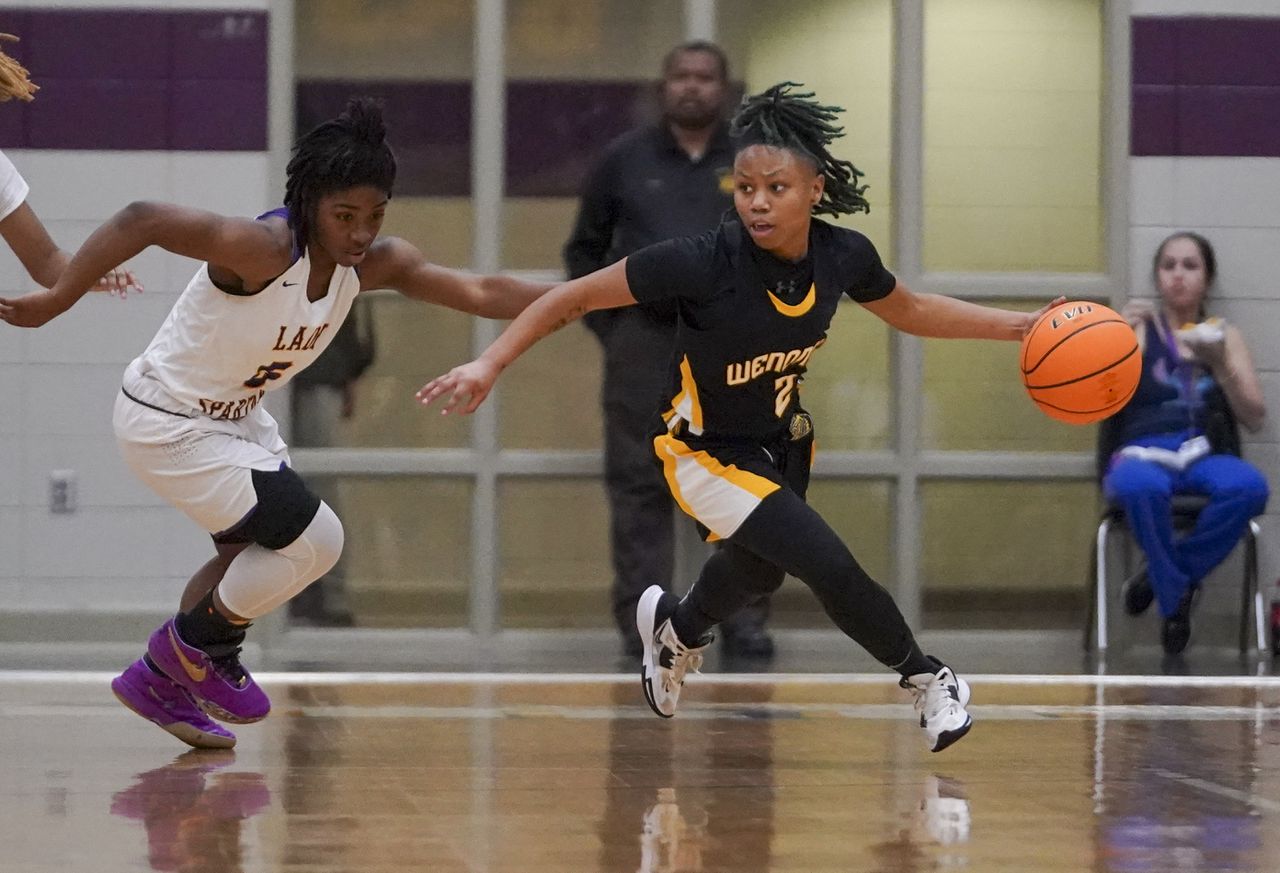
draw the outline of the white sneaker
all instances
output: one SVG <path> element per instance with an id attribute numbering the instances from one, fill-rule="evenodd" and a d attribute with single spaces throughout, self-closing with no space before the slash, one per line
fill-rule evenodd
<path id="1" fill-rule="evenodd" d="M 710 637 L 705 637 L 702 646 L 686 647 L 678 638 L 668 618 L 657 626 L 657 610 L 664 593 L 661 587 L 653 585 L 642 594 L 637 607 L 636 624 L 643 645 L 641 677 L 646 700 L 655 713 L 664 718 L 671 718 L 675 713 L 682 686 L 687 672 L 698 672 L 703 662 L 702 651 L 710 641 Z"/>
<path id="2" fill-rule="evenodd" d="M 943 666 L 935 674 L 923 673 L 903 678 L 900 682 L 900 686 L 909 690 L 914 697 L 914 706 L 919 715 L 919 725 L 925 733 L 927 743 L 933 752 L 941 751 L 964 736 L 972 725 L 972 719 L 965 709 L 970 699 L 970 688 L 966 681 L 957 677 L 949 667 Z"/>

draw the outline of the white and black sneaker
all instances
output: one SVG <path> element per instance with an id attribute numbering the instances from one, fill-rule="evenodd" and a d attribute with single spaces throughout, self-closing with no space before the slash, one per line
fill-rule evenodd
<path id="1" fill-rule="evenodd" d="M 925 734 L 926 742 L 933 752 L 941 751 L 963 737 L 972 726 L 972 719 L 965 709 L 970 699 L 970 688 L 966 681 L 957 677 L 951 669 L 944 665 L 935 673 L 920 673 L 901 679 L 900 686 L 910 691 L 914 698 L 914 707 L 919 716 L 919 725 Z"/>
<path id="2" fill-rule="evenodd" d="M 659 624 L 658 613 L 664 593 L 661 587 L 655 585 L 649 587 L 642 595 L 637 606 L 636 623 L 643 647 L 641 673 L 642 685 L 647 702 L 656 714 L 664 718 L 671 718 L 675 713 L 681 689 L 687 672 L 698 672 L 703 662 L 702 650 L 713 640 L 709 633 L 700 640 L 700 645 L 691 647 L 684 645 L 678 638 L 667 615 Z"/>

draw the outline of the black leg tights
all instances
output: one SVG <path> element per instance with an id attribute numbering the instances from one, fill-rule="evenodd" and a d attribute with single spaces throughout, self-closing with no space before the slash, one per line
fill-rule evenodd
<path id="1" fill-rule="evenodd" d="M 936 671 L 935 662 L 921 653 L 911 631 L 889 593 L 866 574 L 840 538 L 818 514 L 793 492 L 784 487 L 765 498 L 721 549 L 708 560 L 698 580 L 676 610 L 672 626 L 686 644 L 754 599 L 777 590 L 786 572 L 808 584 L 835 625 L 880 662 L 904 675 Z"/>
<path id="2" fill-rule="evenodd" d="M 686 595 L 672 619 L 673 627 L 681 641 L 696 640 L 712 627 L 729 619 L 751 604 L 772 594 L 782 583 L 785 575 L 783 570 L 733 542 L 722 542 L 704 565 L 697 580 Z"/>

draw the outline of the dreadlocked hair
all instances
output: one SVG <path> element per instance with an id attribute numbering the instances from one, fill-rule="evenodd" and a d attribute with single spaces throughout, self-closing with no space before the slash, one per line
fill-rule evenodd
<path id="1" fill-rule="evenodd" d="M 0 103 L 15 98 L 27 102 L 32 101 L 39 87 L 30 81 L 28 71 L 22 64 L 2 51 L 0 51 Z M 0 42 L 19 42 L 19 37 L 6 33 L 0 33 Z"/>
<path id="2" fill-rule="evenodd" d="M 870 211 L 869 202 L 862 196 L 868 186 L 856 184 L 863 175 L 850 161 L 835 159 L 827 149 L 827 145 L 843 135 L 844 128 L 834 123 L 837 114 L 844 111 L 843 107 L 820 105 L 812 92 L 793 92 L 792 88 L 803 88 L 800 83 L 782 82 L 757 95 L 745 96 L 731 122 L 730 133 L 735 142 L 735 152 L 753 145 L 763 145 L 791 150 L 812 162 L 825 179 L 824 191 L 820 200 L 813 208 L 813 213 L 836 216 Z"/>
<path id="3" fill-rule="evenodd" d="M 358 186 L 368 186 L 385 191 L 390 198 L 396 174 L 395 158 L 387 142 L 381 104 L 372 98 L 358 97 L 350 100 L 342 114 L 317 126 L 297 141 L 287 168 L 285 201 L 297 248 L 304 251 L 309 239 L 316 208 L 324 195 Z"/>

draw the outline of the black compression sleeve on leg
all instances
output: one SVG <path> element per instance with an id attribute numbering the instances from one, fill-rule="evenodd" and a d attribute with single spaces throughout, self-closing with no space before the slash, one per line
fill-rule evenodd
<path id="1" fill-rule="evenodd" d="M 739 546 L 723 542 L 705 563 L 698 579 L 683 599 L 672 619 L 673 628 L 682 642 L 696 641 L 712 627 L 728 619 L 762 596 L 772 594 L 782 583 L 784 574 L 782 570 Z"/>
<path id="2" fill-rule="evenodd" d="M 698 640 L 722 620 L 708 614 L 702 605 L 700 598 L 695 595 L 695 591 L 698 587 L 696 583 L 680 602 L 671 618 L 672 627 L 680 641 L 687 646 L 696 645 Z"/>
<path id="3" fill-rule="evenodd" d="M 212 588 L 191 610 L 179 613 L 174 620 L 180 638 L 189 645 L 196 647 L 215 657 L 229 653 L 244 641 L 248 624 L 234 624 L 218 611 L 213 602 Z"/>
<path id="4" fill-rule="evenodd" d="M 861 645 L 882 664 L 893 669 L 920 666 L 913 654 L 919 651 L 912 633 L 891 595 L 867 575 L 840 538 L 818 514 L 794 493 L 784 489 L 767 496 L 742 524 L 730 540 L 800 579 L 812 589 L 829 616 L 844 633 Z"/>
<path id="5" fill-rule="evenodd" d="M 924 654 L 913 638 L 910 650 L 905 658 L 900 663 L 887 665 L 904 677 L 908 677 L 924 673 L 934 674 L 941 668 L 941 664 L 934 659 Z"/>

